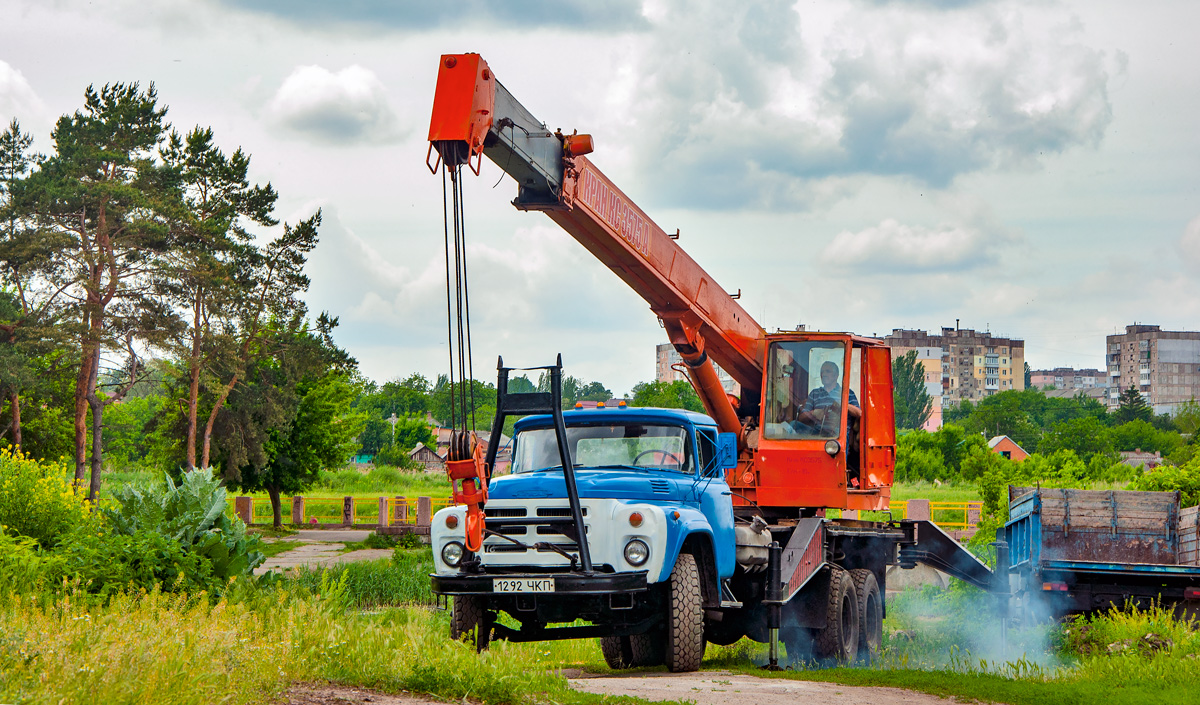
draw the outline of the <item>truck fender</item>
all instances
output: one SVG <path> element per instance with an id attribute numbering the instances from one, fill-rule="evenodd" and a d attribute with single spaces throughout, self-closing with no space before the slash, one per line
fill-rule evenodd
<path id="1" fill-rule="evenodd" d="M 684 507 L 666 510 L 669 523 L 673 523 L 676 530 L 669 532 L 666 555 L 659 582 L 668 580 L 679 553 L 689 553 L 695 557 L 701 574 L 701 585 L 703 601 L 706 608 L 719 607 L 720 597 L 716 562 L 713 545 L 713 532 L 707 518 L 699 511 Z M 679 515 L 678 519 L 671 521 L 676 511 Z"/>

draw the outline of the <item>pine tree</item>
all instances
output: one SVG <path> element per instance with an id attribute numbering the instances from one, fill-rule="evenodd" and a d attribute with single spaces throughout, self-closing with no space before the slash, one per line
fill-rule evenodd
<path id="1" fill-rule="evenodd" d="M 1149 421 L 1153 415 L 1151 408 L 1141 393 L 1135 387 L 1129 387 L 1122 391 L 1119 398 L 1119 406 L 1113 417 L 1117 424 L 1123 424 L 1138 419 Z"/>
<path id="2" fill-rule="evenodd" d="M 253 237 L 244 229 L 247 222 L 269 227 L 279 224 L 271 215 L 277 196 L 271 186 L 250 186 L 247 176 L 250 161 L 240 148 L 228 157 L 213 143 L 213 131 L 197 127 L 185 136 L 172 132 L 162 152 L 166 165 L 178 173 L 182 202 L 173 222 L 178 231 L 177 243 L 168 257 L 167 285 L 172 300 L 183 312 L 182 336 L 175 341 L 187 370 L 188 385 L 184 465 L 190 470 L 196 467 L 198 412 L 202 373 L 220 353 L 220 342 L 229 343 L 229 335 L 222 335 L 237 325 L 230 315 L 239 309 L 234 303 L 247 293 L 246 278 L 238 276 L 254 256 Z"/>
<path id="3" fill-rule="evenodd" d="M 175 210 L 176 191 L 171 172 L 156 158 L 156 149 L 164 138 L 166 107 L 159 104 L 153 83 L 144 92 L 136 82 L 86 88 L 84 109 L 59 119 L 52 134 L 56 151 L 24 182 L 19 202 L 33 214 L 44 238 L 56 238 L 56 248 L 50 260 L 55 266 L 46 276 L 51 291 L 61 292 L 70 308 L 70 331 L 75 338 L 80 360 L 74 393 L 75 479 L 81 486 L 88 467 L 88 418 L 91 414 L 90 498 L 98 497 L 102 459 L 103 406 L 120 398 L 137 379 L 141 369 L 135 350 L 160 343 L 177 321 L 158 294 L 155 280 L 172 235 L 163 214 Z M 125 383 L 102 396 L 97 386 L 104 349 L 121 350 L 129 376 Z"/>

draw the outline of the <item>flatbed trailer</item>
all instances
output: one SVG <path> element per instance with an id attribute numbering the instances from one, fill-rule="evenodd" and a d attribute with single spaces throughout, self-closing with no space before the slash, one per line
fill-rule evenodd
<path id="1" fill-rule="evenodd" d="M 1196 538 L 1198 508 L 1181 509 L 1179 492 L 1090 491 L 1086 490 L 1009 487 L 1010 517 L 1002 532 L 1010 550 L 1010 572 L 1017 616 L 1030 620 L 1094 613 L 1131 604 L 1143 609 L 1158 604 L 1184 614 L 1195 614 L 1200 604 L 1200 567 L 1197 563 Z"/>

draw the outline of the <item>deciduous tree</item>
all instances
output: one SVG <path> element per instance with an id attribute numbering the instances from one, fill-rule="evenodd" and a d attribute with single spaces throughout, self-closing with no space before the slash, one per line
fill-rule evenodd
<path id="1" fill-rule="evenodd" d="M 918 429 L 923 427 L 932 413 L 933 397 L 927 393 L 925 379 L 925 368 L 917 359 L 916 350 L 909 352 L 893 361 L 893 381 L 896 424 L 898 428 Z"/>

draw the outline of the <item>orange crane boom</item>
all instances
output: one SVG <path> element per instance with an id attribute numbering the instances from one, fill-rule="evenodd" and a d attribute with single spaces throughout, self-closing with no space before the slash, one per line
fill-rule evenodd
<path id="1" fill-rule="evenodd" d="M 543 211 L 647 302 L 688 367 L 692 385 L 721 430 L 739 434 L 739 468 L 729 473 L 729 483 L 743 503 L 775 507 L 887 508 L 894 465 L 895 431 L 891 392 L 890 352 L 881 341 L 845 334 L 803 333 L 768 333 L 701 266 L 585 156 L 593 150 L 591 136 L 550 131 L 503 87 L 479 54 L 442 55 L 430 126 L 427 164 L 434 173 L 442 163 L 454 168 L 466 165 L 477 174 L 484 154 L 518 183 L 517 209 Z M 712 363 L 716 362 L 742 386 L 741 399 L 727 396 Z M 824 393 L 819 393 L 829 365 L 832 375 Z M 836 380 L 846 381 L 851 390 L 847 393 Z M 851 391 L 857 386 L 862 402 Z"/>

